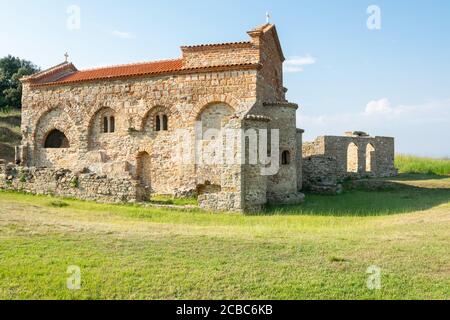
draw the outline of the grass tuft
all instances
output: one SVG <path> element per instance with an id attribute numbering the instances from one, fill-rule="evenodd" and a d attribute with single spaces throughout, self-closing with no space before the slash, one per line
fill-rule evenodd
<path id="1" fill-rule="evenodd" d="M 64 208 L 69 206 L 69 204 L 65 202 L 59 200 L 55 200 L 55 201 L 50 202 L 50 204 L 48 204 L 52 207 L 59 208 Z"/>
<path id="2" fill-rule="evenodd" d="M 171 196 L 160 195 L 158 196 L 152 196 L 150 202 L 154 204 L 163 205 L 188 206 L 197 206 L 199 201 L 195 198 L 175 198 Z"/>
<path id="3" fill-rule="evenodd" d="M 330 258 L 329 256 L 329 261 L 335 263 L 339 263 L 350 262 L 347 259 L 333 256 L 331 256 Z"/>

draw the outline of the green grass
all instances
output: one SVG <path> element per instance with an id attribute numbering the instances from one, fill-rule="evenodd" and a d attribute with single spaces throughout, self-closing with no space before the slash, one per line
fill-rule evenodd
<path id="1" fill-rule="evenodd" d="M 450 176 L 450 160 L 446 159 L 435 159 L 431 158 L 419 157 L 404 155 L 397 155 L 395 160 L 395 164 L 398 169 L 400 173 L 410 173 L 433 174 L 437 175 Z"/>
<path id="2" fill-rule="evenodd" d="M 5 192 L 0 192 L 0 299 L 449 299 L 450 284 L 450 178 L 410 175 L 395 179 L 399 187 L 373 192 L 358 190 L 334 197 L 320 196 L 308 196 L 305 205 L 285 208 L 275 207 L 259 215 L 213 214 L 195 209 L 173 210 L 126 205 L 105 205 L 74 200 Z M 72 265 L 80 266 L 82 286 L 78 292 L 66 289 L 67 268 Z M 374 265 L 382 269 L 382 289 L 374 291 L 367 289 L 367 269 Z"/>
<path id="3" fill-rule="evenodd" d="M 160 195 L 158 196 L 152 196 L 150 202 L 151 203 L 159 205 L 165 205 L 184 206 L 197 206 L 199 201 L 195 198 L 175 198 L 171 196 L 168 196 Z"/>

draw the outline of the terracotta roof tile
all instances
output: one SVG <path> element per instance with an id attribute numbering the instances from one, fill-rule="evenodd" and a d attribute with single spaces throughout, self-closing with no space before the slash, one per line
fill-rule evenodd
<path id="1" fill-rule="evenodd" d="M 93 80 L 115 78 L 146 75 L 164 73 L 181 70 L 183 66 L 181 58 L 177 60 L 169 60 L 152 62 L 132 64 L 107 67 L 102 68 L 79 71 L 74 72 L 56 81 L 59 84 L 88 81 Z M 38 84 L 45 84 L 45 79 L 42 83 L 35 83 Z"/>
<path id="2" fill-rule="evenodd" d="M 31 86 L 46 86 L 63 85 L 90 81 L 114 79 L 156 75 L 169 74 L 189 74 L 193 72 L 208 72 L 213 71 L 218 72 L 225 71 L 238 70 L 259 69 L 262 65 L 253 63 L 237 64 L 211 66 L 207 67 L 183 68 L 182 64 L 182 60 L 171 60 L 169 61 L 165 61 L 127 65 L 106 68 L 77 71 L 67 76 L 61 78 L 56 81 L 48 78 L 37 81 L 31 80 Z"/>

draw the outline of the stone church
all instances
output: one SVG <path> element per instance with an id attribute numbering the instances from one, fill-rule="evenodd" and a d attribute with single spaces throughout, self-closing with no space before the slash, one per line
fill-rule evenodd
<path id="1" fill-rule="evenodd" d="M 0 164 L 0 188 L 78 198 L 103 202 L 127 202 L 146 201 L 157 195 L 177 197 L 198 197 L 200 207 L 211 210 L 246 212 L 260 211 L 266 204 L 296 204 L 304 201 L 303 188 L 313 192 L 337 193 L 341 181 L 348 178 L 381 177 L 397 175 L 394 165 L 394 138 L 372 137 L 362 132 L 350 132 L 344 137 L 324 136 L 311 143 L 302 144 L 304 130 L 297 128 L 296 117 L 298 105 L 286 100 L 287 89 L 283 85 L 283 64 L 285 60 L 275 25 L 266 24 L 248 32 L 249 41 L 180 47 L 182 54 L 180 59 L 122 65 L 81 71 L 68 61 L 23 79 L 22 118 L 22 145 L 16 148 L 16 165 Z"/>
<path id="2" fill-rule="evenodd" d="M 60 179 L 52 193 L 75 196 L 88 199 L 115 199 L 111 193 L 118 193 L 121 201 L 142 201 L 153 195 L 198 196 L 201 207 L 214 210 L 245 211 L 259 210 L 268 203 L 298 203 L 302 201 L 302 130 L 297 129 L 296 118 L 297 105 L 286 100 L 287 89 L 283 86 L 283 64 L 285 60 L 275 25 L 266 24 L 248 32 L 249 41 L 180 47 L 182 54 L 180 59 L 123 65 L 80 71 L 70 61 L 23 79 L 23 118 L 22 122 L 23 140 L 16 157 L 23 167 L 57 170 L 65 169 L 77 176 L 76 191 L 61 191 Z M 268 163 L 213 163 L 183 162 L 173 153 L 179 144 L 185 144 L 178 133 L 183 132 L 185 137 L 196 135 L 197 122 L 201 123 L 201 130 L 216 129 L 222 132 L 226 129 L 255 131 L 259 140 L 261 133 L 279 129 L 279 150 L 263 150 L 276 155 L 280 163 L 278 170 L 269 175 L 260 172 Z M 249 150 L 245 136 L 236 144 L 234 153 L 245 158 Z M 118 191 L 110 184 L 127 186 Z M 213 138 L 204 137 L 202 143 L 208 144 Z"/>

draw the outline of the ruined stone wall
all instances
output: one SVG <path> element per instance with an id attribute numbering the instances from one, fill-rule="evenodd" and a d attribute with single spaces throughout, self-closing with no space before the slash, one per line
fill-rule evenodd
<path id="1" fill-rule="evenodd" d="M 364 135 L 352 135 L 350 136 L 325 136 L 317 138 L 315 142 L 303 144 L 304 166 L 304 183 L 309 186 L 315 181 L 317 182 L 329 175 L 334 174 L 337 181 L 349 178 L 378 177 L 388 177 L 397 175 L 394 162 L 395 152 L 394 138 L 386 137 L 372 137 Z M 336 162 L 332 166 L 333 172 L 323 166 L 330 166 L 329 161 Z"/>
<path id="2" fill-rule="evenodd" d="M 389 177 L 397 174 L 394 163 L 395 155 L 394 139 L 387 137 L 345 137 L 325 136 L 325 155 L 335 157 L 337 161 L 337 170 L 338 178 L 343 179 L 350 177 L 358 178 L 367 176 L 378 177 Z M 371 165 L 370 171 L 368 167 L 369 162 Z M 376 151 L 371 151 L 372 147 Z M 357 168 L 354 170 L 351 168 Z"/>
<path id="3" fill-rule="evenodd" d="M 303 188 L 308 191 L 321 194 L 336 194 L 339 188 L 338 184 L 337 165 L 336 158 L 322 155 L 311 155 L 303 158 Z"/>
<path id="4" fill-rule="evenodd" d="M 93 174 L 75 173 L 69 170 L 61 169 L 56 170 L 44 168 L 27 168 L 2 164 L 0 167 L 0 189 L 20 191 L 34 194 L 51 195 L 108 203 L 131 203 L 145 200 L 148 195 L 138 181 L 127 179 L 110 178 Z"/>

